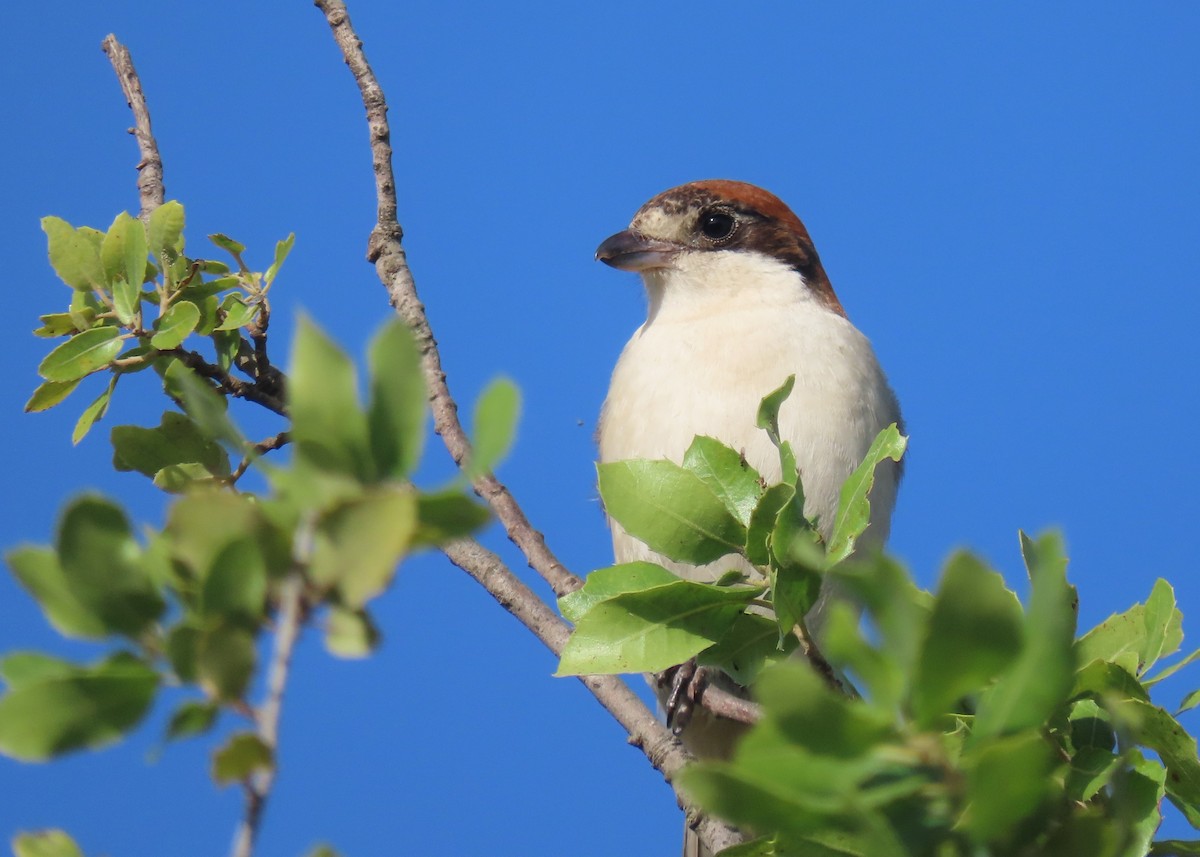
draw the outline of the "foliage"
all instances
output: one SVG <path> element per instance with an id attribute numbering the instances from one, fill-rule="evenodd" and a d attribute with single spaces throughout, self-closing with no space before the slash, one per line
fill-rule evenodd
<path id="1" fill-rule="evenodd" d="M 1026 606 L 981 559 L 962 551 L 948 559 L 935 594 L 919 590 L 902 567 L 887 556 L 852 556 L 853 545 L 869 521 L 869 489 L 877 463 L 901 456 L 905 445 L 894 425 L 883 431 L 843 490 L 833 535 L 826 547 L 802 514 L 803 494 L 791 449 L 780 439 L 775 418 L 790 383 L 763 400 L 758 422 L 778 446 L 785 479 L 769 486 L 735 451 L 710 438 L 697 438 L 679 466 L 666 460 L 600 464 L 599 485 L 608 514 L 652 549 L 676 561 L 706 563 L 723 556 L 751 563 L 754 576 L 732 571 L 714 585 L 681 580 L 653 563 L 637 562 L 599 570 L 559 605 L 576 629 L 562 656 L 558 674 L 655 672 L 693 657 L 728 671 L 751 689 L 763 712 L 728 761 L 701 761 L 684 772 L 681 785 L 706 809 L 759 836 L 726 854 L 864 857 L 871 855 L 1059 855 L 1097 857 L 1200 853 L 1200 842 L 1154 841 L 1164 797 L 1200 827 L 1200 769 L 1196 741 L 1149 693 L 1161 681 L 1200 656 L 1199 650 L 1165 668 L 1155 666 L 1181 649 L 1183 620 L 1170 585 L 1160 579 L 1147 600 L 1076 638 L 1077 593 L 1066 581 L 1067 560 L 1059 536 L 1019 537 L 1032 588 Z M 829 680 L 804 660 L 786 657 L 801 638 L 812 640 L 804 618 L 827 579 L 847 596 L 829 610 L 819 636 L 821 658 L 854 687 Z M 1186 696 L 1181 711 L 1200 703 L 1200 692 Z"/>
<path id="2" fill-rule="evenodd" d="M 43 379 L 26 410 L 55 408 L 92 375 L 105 380 L 99 397 L 84 409 L 72 438 L 77 442 L 103 417 L 120 379 L 151 367 L 172 405 L 156 427 L 116 426 L 111 432 L 115 468 L 142 474 L 172 497 L 162 529 L 135 528 L 118 502 L 96 495 L 79 496 L 66 504 L 52 546 L 20 546 L 6 555 L 10 568 L 60 634 L 101 644 L 98 661 L 80 665 L 36 652 L 14 652 L 0 659 L 0 752 L 23 761 L 41 761 L 117 741 L 143 720 L 166 685 L 182 685 L 185 698 L 171 711 L 166 739 L 177 740 L 212 732 L 223 719 L 250 727 L 229 730 L 212 755 L 215 782 L 251 784 L 274 770 L 273 729 L 263 728 L 271 706 L 248 698 L 269 666 L 260 652 L 267 636 L 275 636 L 276 653 L 307 623 L 322 624 L 328 650 L 341 657 L 365 657 L 380 641 L 369 611 L 408 553 L 475 532 L 489 517 L 460 485 L 422 492 L 409 481 L 423 448 L 427 416 L 426 390 L 415 344 L 403 324 L 391 322 L 370 342 L 367 402 L 360 404 L 354 363 L 310 321 L 300 320 L 287 377 L 268 360 L 269 295 L 294 239 L 278 242 L 271 265 L 261 274 L 246 267 L 244 246 L 223 234 L 209 237 L 234 263 L 188 257 L 184 251 L 184 208 L 170 201 L 142 221 L 122 213 L 106 232 L 45 217 L 51 265 L 71 291 L 68 311 L 43 315 L 37 336 L 62 339 L 38 367 Z M 485 395 L 478 427 L 490 468 L 509 447 L 518 405 L 512 385 L 499 381 Z M 227 409 L 230 396 L 244 398 L 280 414 L 281 433 L 258 444 L 247 441 Z M 18 835 L 13 844 L 17 855 L 74 855 L 80 851 L 61 830 Z M 266 491 L 246 492 L 240 480 L 251 466 L 265 476 Z M 291 460 L 268 463 L 263 454 L 291 443 Z"/>

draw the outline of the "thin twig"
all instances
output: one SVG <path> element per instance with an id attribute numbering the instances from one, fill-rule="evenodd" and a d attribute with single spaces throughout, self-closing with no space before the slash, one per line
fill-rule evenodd
<path id="1" fill-rule="evenodd" d="M 151 127 L 150 115 L 141 84 L 128 50 L 119 42 L 113 34 L 109 34 L 102 42 L 102 48 L 108 57 L 117 75 L 128 104 L 134 115 L 136 126 L 129 131 L 136 138 L 141 155 L 137 168 L 139 173 L 137 183 L 139 191 L 142 220 L 148 218 L 150 213 L 164 202 L 165 196 L 162 160 Z"/>
<path id="2" fill-rule="evenodd" d="M 282 431 L 255 444 L 251 449 L 251 453 L 244 457 L 232 474 L 228 477 L 227 481 L 230 486 L 234 485 L 245 473 L 254 460 L 268 452 L 276 450 L 288 444 L 291 440 L 290 433 L 286 431 Z"/>
<path id="3" fill-rule="evenodd" d="M 271 765 L 253 776 L 246 785 L 246 799 L 244 817 L 236 833 L 232 857 L 251 857 L 264 810 L 277 773 L 278 728 L 292 655 L 304 621 L 303 593 L 304 571 L 311 553 L 313 525 L 310 521 L 299 528 L 296 535 L 294 567 L 280 587 L 280 602 L 272 656 L 267 678 L 266 696 L 256 713 L 258 737 L 271 753 Z"/>
<path id="4" fill-rule="evenodd" d="M 378 202 L 378 219 L 368 243 L 368 260 L 375 264 L 379 277 L 387 289 L 392 306 L 412 330 L 422 355 L 422 366 L 429 389 L 435 428 L 456 462 L 460 464 L 470 455 L 470 441 L 458 417 L 456 404 L 449 391 L 435 339 L 417 292 L 401 241 L 403 233 L 397 218 L 397 201 L 385 95 L 367 61 L 361 42 L 353 29 L 343 0 L 314 0 L 330 24 L 335 39 L 359 87 L 366 110 Z M 582 586 L 582 580 L 569 572 L 545 544 L 544 536 L 533 527 L 506 487 L 489 472 L 474 481 L 475 490 L 489 503 L 511 539 L 527 558 L 528 564 L 546 580 L 559 597 Z"/>

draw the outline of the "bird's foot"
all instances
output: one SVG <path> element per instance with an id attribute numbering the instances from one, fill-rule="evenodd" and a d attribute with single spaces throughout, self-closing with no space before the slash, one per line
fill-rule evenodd
<path id="1" fill-rule="evenodd" d="M 696 703 L 709 677 L 707 669 L 699 666 L 693 658 L 685 663 L 669 669 L 659 674 L 656 678 L 659 688 L 670 688 L 664 706 L 666 721 L 668 726 L 676 736 L 680 735 L 689 723 L 695 710 Z"/>

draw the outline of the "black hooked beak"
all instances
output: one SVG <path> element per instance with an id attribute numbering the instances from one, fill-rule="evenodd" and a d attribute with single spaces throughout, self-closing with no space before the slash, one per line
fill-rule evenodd
<path id="1" fill-rule="evenodd" d="M 595 258 L 615 268 L 631 271 L 641 271 L 669 266 L 673 258 L 682 248 L 675 244 L 647 237 L 631 229 L 628 229 L 613 235 L 600 244 L 596 251 Z"/>

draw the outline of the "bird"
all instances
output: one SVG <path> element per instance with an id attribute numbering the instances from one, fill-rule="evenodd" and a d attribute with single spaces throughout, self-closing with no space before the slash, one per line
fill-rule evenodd
<path id="1" fill-rule="evenodd" d="M 893 422 L 903 428 L 899 404 L 868 339 L 849 320 L 803 222 L 773 193 L 746 182 L 718 179 L 690 182 L 659 193 L 639 208 L 628 227 L 601 242 L 595 257 L 611 267 L 641 274 L 647 299 L 647 317 L 620 352 L 597 427 L 600 462 L 663 458 L 679 463 L 696 435 L 712 436 L 738 451 L 770 484 L 781 480 L 779 454 L 768 435 L 755 424 L 760 400 L 795 375 L 794 388 L 779 412 L 779 434 L 795 452 L 805 499 L 804 512 L 827 542 L 833 529 L 841 486 L 863 459 L 876 435 Z M 610 519 L 614 556 L 618 563 L 650 560 L 691 581 L 713 582 L 731 568 L 753 573 L 746 560 L 730 556 L 702 566 L 673 561 L 654 552 Z M 687 747 L 700 758 L 728 758 L 745 727 L 698 709 L 680 736 Z M 871 495 L 871 521 L 858 546 L 881 546 L 888 536 L 900 475 L 899 466 L 890 460 L 879 465 Z M 833 593 L 823 590 L 806 622 L 815 629 Z M 691 830 L 686 830 L 684 857 L 707 854 Z"/>

